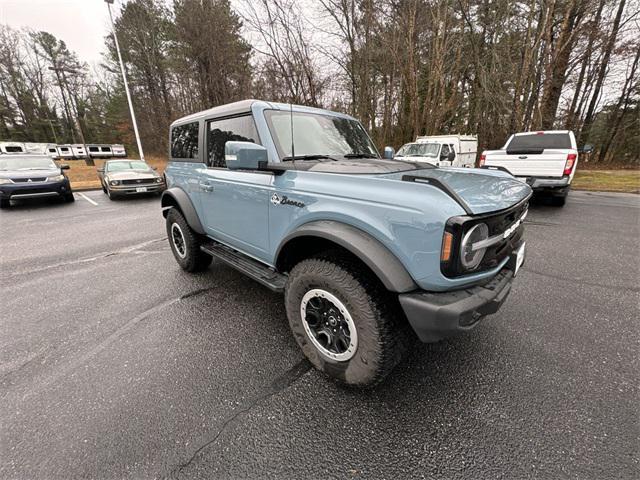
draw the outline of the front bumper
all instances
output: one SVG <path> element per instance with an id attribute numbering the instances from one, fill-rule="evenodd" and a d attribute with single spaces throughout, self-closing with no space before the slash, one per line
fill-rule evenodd
<path id="1" fill-rule="evenodd" d="M 60 197 L 73 193 L 67 178 L 66 180 L 55 182 L 26 182 L 3 184 L 0 185 L 0 199 L 21 199 L 47 197 Z"/>
<path id="2" fill-rule="evenodd" d="M 163 182 L 161 183 L 133 184 L 125 185 L 109 185 L 109 188 L 112 193 L 118 195 L 132 195 L 150 193 L 157 193 L 163 191 L 165 188 L 165 183 Z M 137 191 L 142 188 L 147 189 L 144 191 Z"/>
<path id="3" fill-rule="evenodd" d="M 497 312 L 509 294 L 514 276 L 513 272 L 515 267 L 511 261 L 494 277 L 487 283 L 465 289 L 448 292 L 414 292 L 399 295 L 399 301 L 410 324 L 420 340 L 426 343 L 435 342 L 461 332 L 470 330 L 476 326 L 482 317 Z"/>

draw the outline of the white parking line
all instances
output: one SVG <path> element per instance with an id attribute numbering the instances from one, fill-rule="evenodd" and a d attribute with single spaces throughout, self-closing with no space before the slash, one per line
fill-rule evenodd
<path id="1" fill-rule="evenodd" d="M 82 193 L 78 193 L 80 192 L 76 193 L 86 200 L 95 206 L 99 205 L 98 204 L 98 203 L 94 201 Z"/>

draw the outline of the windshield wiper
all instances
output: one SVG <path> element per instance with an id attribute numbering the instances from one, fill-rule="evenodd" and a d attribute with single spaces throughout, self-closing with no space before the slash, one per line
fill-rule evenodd
<path id="1" fill-rule="evenodd" d="M 349 153 L 342 155 L 346 158 L 373 158 L 377 159 L 378 157 L 377 155 L 369 153 Z"/>
<path id="2" fill-rule="evenodd" d="M 326 159 L 336 161 L 339 159 L 326 155 L 318 154 L 309 154 L 307 155 L 296 155 L 295 157 L 291 156 L 283 157 L 282 161 L 309 160 L 317 160 Z"/>

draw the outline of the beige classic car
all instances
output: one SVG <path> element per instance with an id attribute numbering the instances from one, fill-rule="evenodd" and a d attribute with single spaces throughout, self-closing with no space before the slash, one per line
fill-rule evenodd
<path id="1" fill-rule="evenodd" d="M 104 167 L 97 170 L 99 178 L 101 182 L 103 191 L 107 194 L 110 199 L 132 195 L 154 193 L 161 193 L 165 188 L 165 183 L 164 178 L 145 162 L 140 160 L 110 160 L 105 162 Z"/>

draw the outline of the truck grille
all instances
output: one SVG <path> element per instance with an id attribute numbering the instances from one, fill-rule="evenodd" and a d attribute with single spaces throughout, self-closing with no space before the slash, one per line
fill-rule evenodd
<path id="1" fill-rule="evenodd" d="M 508 228 L 513 227 L 517 220 L 523 217 L 528 208 L 528 199 L 515 206 L 500 212 L 483 215 L 459 217 L 453 217 L 448 225 L 447 230 L 453 233 L 455 239 L 452 248 L 454 257 L 452 261 L 441 264 L 441 272 L 448 277 L 456 277 L 484 271 L 495 268 L 515 250 L 522 240 L 524 228 L 522 224 L 518 226 L 508 238 L 488 247 L 480 264 L 477 268 L 471 271 L 464 270 L 459 263 L 459 253 L 462 236 L 474 225 L 481 222 L 487 224 L 489 231 L 489 237 L 503 234 Z"/>
<path id="2" fill-rule="evenodd" d="M 12 179 L 13 182 L 16 183 L 39 182 L 43 182 L 46 181 L 46 177 L 33 177 L 31 178 L 26 178 Z"/>
<path id="3" fill-rule="evenodd" d="M 144 185 L 155 184 L 155 179 L 153 178 L 149 178 L 147 179 L 133 179 L 123 180 L 122 183 L 124 185 Z"/>

